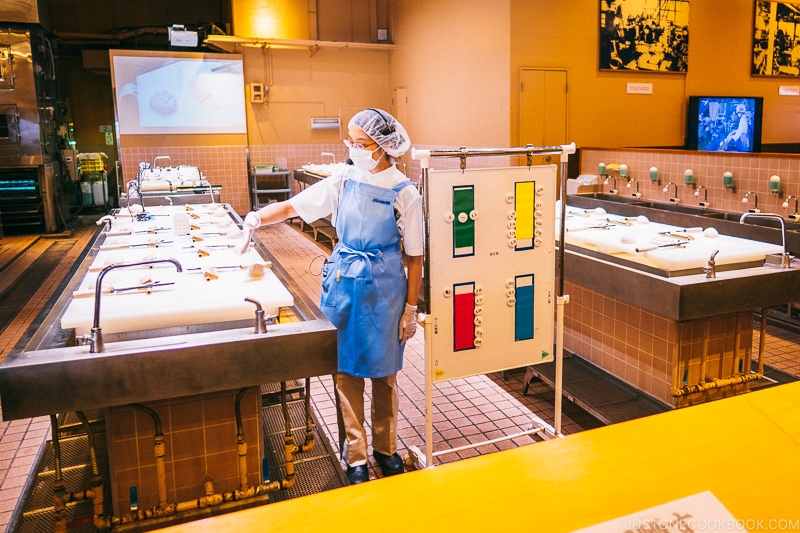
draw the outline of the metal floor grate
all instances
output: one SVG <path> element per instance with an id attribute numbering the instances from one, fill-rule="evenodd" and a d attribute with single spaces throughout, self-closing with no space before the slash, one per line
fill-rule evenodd
<path id="1" fill-rule="evenodd" d="M 634 388 L 615 377 L 595 367 L 578 356 L 572 355 L 563 359 L 563 395 L 568 399 L 604 423 L 609 424 L 621 422 L 667 411 L 669 408 L 645 396 Z M 528 372 L 553 388 L 555 380 L 555 363 L 545 363 L 529 367 Z"/>
<path id="2" fill-rule="evenodd" d="M 315 445 L 311 451 L 297 455 L 295 464 L 296 482 L 294 488 L 269 494 L 270 501 L 282 501 L 344 486 L 346 478 L 326 436 L 321 432 L 312 407 L 312 417 Z M 55 515 L 53 509 L 53 481 L 55 473 L 53 442 L 47 441 L 24 497 L 24 503 L 18 507 L 21 511 L 20 516 L 11 519 L 8 529 L 8 533 L 52 533 L 55 528 Z M 67 491 L 76 491 L 91 488 L 91 474 L 88 440 L 76 415 L 71 413 L 60 417 L 59 426 L 64 426 L 68 435 L 60 439 L 62 474 Z M 263 407 L 264 451 L 268 461 L 271 480 L 282 479 L 285 474 L 283 443 L 285 424 L 280 403 Z M 98 464 L 105 483 L 107 503 L 111 501 L 108 470 L 108 455 L 103 410 L 85 412 L 94 430 Z M 70 533 L 90 533 L 95 531 L 92 524 L 93 508 L 90 501 L 82 501 L 67 505 L 67 517 Z M 305 438 L 305 402 L 301 399 L 286 402 L 295 442 L 301 444 Z M 263 398 L 276 392 L 279 400 L 280 384 L 262 385 Z M 291 389 L 296 394 L 304 392 L 302 381 L 287 382 L 287 398 Z M 142 522 L 138 527 L 147 528 Z"/>
<path id="3" fill-rule="evenodd" d="M 339 488 L 345 485 L 340 476 L 341 467 L 337 467 L 330 459 L 321 456 L 312 460 L 295 464 L 296 482 L 295 486 L 290 489 L 270 493 L 270 497 L 273 502 L 283 501 L 302 496 Z M 270 469 L 271 475 L 278 479 L 286 474 L 283 466 L 277 469 Z"/>
<path id="4" fill-rule="evenodd" d="M 770 365 L 764 365 L 764 373 L 763 378 L 750 383 L 749 386 L 749 390 L 763 389 L 777 385 L 798 381 L 797 377 L 769 366 Z M 757 372 L 758 366 L 757 361 L 751 361 L 751 372 Z"/>
<path id="5" fill-rule="evenodd" d="M 266 406 L 280 402 L 281 388 L 280 383 L 272 383 L 268 384 L 261 384 L 260 391 L 262 398 L 262 406 Z M 305 389 L 304 382 L 297 380 L 291 380 L 286 382 L 286 397 L 287 401 L 291 401 L 305 398 Z"/>
<path id="6" fill-rule="evenodd" d="M 17 522 L 17 526 L 13 531 L 20 533 L 49 533 L 55 530 L 55 515 L 53 509 L 53 482 L 55 475 L 54 454 L 52 442 L 48 440 L 37 472 L 26 497 L 21 518 Z M 62 474 L 66 491 L 76 491 L 90 488 L 92 475 L 89 456 L 88 438 L 83 434 L 60 439 Z M 93 508 L 90 501 L 81 501 L 67 505 L 67 518 L 70 533 L 95 532 L 91 520 L 93 513 Z M 104 479 L 108 479 L 106 436 L 104 429 L 95 428 L 95 443 L 99 469 Z M 106 501 L 110 501 L 110 488 L 106 482 Z"/>
<path id="7" fill-rule="evenodd" d="M 285 431 L 285 422 L 280 404 L 267 406 L 262 409 L 264 428 L 264 435 L 267 436 L 280 433 L 281 437 Z M 293 401 L 287 403 L 288 410 L 291 429 L 301 431 L 304 433 L 306 424 L 305 419 L 304 401 Z M 312 411 L 312 421 L 315 427 L 317 426 L 315 417 Z"/>
<path id="8" fill-rule="evenodd" d="M 341 487 L 346 484 L 344 473 L 339 461 L 325 435 L 321 432 L 315 414 L 311 412 L 315 443 L 314 448 L 308 452 L 297 454 L 295 460 L 296 483 L 293 488 L 269 494 L 272 501 L 280 501 Z M 262 408 L 262 419 L 264 430 L 264 453 L 269 465 L 270 480 L 282 479 L 285 474 L 284 441 L 285 424 L 281 405 L 272 405 Z M 302 400 L 287 403 L 292 433 L 296 444 L 302 444 L 305 438 L 305 408 Z"/>

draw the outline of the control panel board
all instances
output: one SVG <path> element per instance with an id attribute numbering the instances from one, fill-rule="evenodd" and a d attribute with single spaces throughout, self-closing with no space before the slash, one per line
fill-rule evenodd
<path id="1" fill-rule="evenodd" d="M 439 171 L 431 170 L 429 176 L 429 213 L 431 312 L 432 341 L 430 346 L 435 382 L 510 369 L 553 360 L 555 287 L 555 192 L 557 185 L 557 169 L 555 165 L 541 166 Z"/>

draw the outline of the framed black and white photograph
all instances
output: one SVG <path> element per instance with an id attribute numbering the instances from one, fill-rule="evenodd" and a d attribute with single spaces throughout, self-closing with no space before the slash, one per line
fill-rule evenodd
<path id="1" fill-rule="evenodd" d="M 600 0 L 600 22 L 599 26 L 600 42 L 600 70 L 664 72 L 684 73 L 688 71 L 689 15 L 689 0 Z"/>
<path id="2" fill-rule="evenodd" d="M 751 74 L 755 76 L 787 76 L 796 77 L 800 76 L 800 3 L 774 2 L 768 2 L 756 1 L 755 5 L 753 47 Z"/>

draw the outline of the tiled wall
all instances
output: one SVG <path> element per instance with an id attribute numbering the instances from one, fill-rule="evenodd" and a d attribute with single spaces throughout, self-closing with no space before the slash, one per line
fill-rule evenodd
<path id="1" fill-rule="evenodd" d="M 221 201 L 231 204 L 235 211 L 243 217 L 251 208 L 248 174 L 248 152 L 251 167 L 270 164 L 289 169 L 297 169 L 308 163 L 327 163 L 344 161 L 347 157 L 347 148 L 341 143 L 331 144 L 236 146 L 213 147 L 196 147 L 122 148 L 121 159 L 123 181 L 128 182 L 137 176 L 139 162 L 152 162 L 156 156 L 169 156 L 170 160 L 158 160 L 158 166 L 177 166 L 182 165 L 197 166 L 208 181 L 215 185 L 222 185 Z M 469 157 L 468 168 L 484 168 L 510 165 L 510 158 L 497 156 Z M 440 158 L 431 159 L 430 167 L 438 170 L 459 168 L 459 158 Z M 412 160 L 409 153 L 404 157 L 407 167 L 406 174 L 412 182 L 416 182 L 421 174 L 420 162 Z M 451 147 L 415 146 L 421 149 L 443 150 Z M 320 155 L 325 152 L 334 154 L 334 158 Z M 299 190 L 294 183 L 295 191 Z"/>
<path id="2" fill-rule="evenodd" d="M 756 191 L 761 211 L 789 214 L 781 205 L 789 195 L 800 196 L 800 156 L 787 154 L 741 154 L 690 152 L 679 150 L 656 150 L 583 148 L 581 152 L 581 173 L 597 174 L 598 163 L 625 163 L 629 170 L 629 176 L 638 180 L 643 199 L 666 202 L 674 192 L 665 193 L 662 189 L 669 182 L 678 183 L 678 195 L 684 205 L 697 205 L 702 198 L 693 196 L 696 190 L 684 184 L 684 170 L 693 169 L 695 182 L 708 188 L 708 199 L 712 209 L 742 213 L 746 208 L 741 200 L 747 191 Z M 338 163 L 348 156 L 343 143 L 329 144 L 236 146 L 228 147 L 188 147 L 122 148 L 121 158 L 124 180 L 128 181 L 137 175 L 139 161 L 152 162 L 157 155 L 168 155 L 172 159 L 159 161 L 160 165 L 196 165 L 210 182 L 222 186 L 222 201 L 231 204 L 240 215 L 251 209 L 247 170 L 248 150 L 251 165 L 274 164 L 282 168 L 296 169 L 307 163 L 328 163 L 333 160 L 322 152 L 333 153 Z M 468 157 L 467 168 L 487 168 L 521 164 L 515 158 L 500 156 Z M 430 167 L 438 170 L 459 168 L 459 158 L 433 157 L 430 161 Z M 409 154 L 404 157 L 409 178 L 416 183 L 421 173 L 419 161 L 412 160 Z M 780 175 L 784 197 L 780 199 L 769 192 L 769 178 L 773 175 Z M 735 193 L 722 187 L 722 173 L 730 170 L 734 175 Z M 661 185 L 649 182 L 649 170 L 653 165 L 659 169 Z M 416 149 L 453 150 L 449 146 L 415 145 Z M 623 183 L 617 183 L 621 195 L 628 195 L 635 189 L 626 189 Z M 754 206 L 750 198 L 747 208 Z M 789 209 L 795 209 L 793 200 Z"/>
<path id="3" fill-rule="evenodd" d="M 666 404 L 673 405 L 671 390 L 671 379 L 677 335 L 676 323 L 635 306 L 624 303 L 585 287 L 565 282 L 565 293 L 571 297 L 565 308 L 564 331 L 564 344 L 566 348 Z"/>
<path id="4" fill-rule="evenodd" d="M 630 305 L 591 289 L 566 282 L 564 292 L 570 296 L 569 304 L 565 307 L 564 330 L 564 345 L 567 350 L 577 354 L 670 407 L 680 407 L 712 400 L 746 391 L 746 386 L 728 387 L 676 399 L 672 394 L 674 364 L 680 355 L 677 386 L 681 386 L 686 369 L 686 384 L 697 384 L 700 378 L 701 356 L 707 338 L 709 355 L 705 373 L 708 379 L 730 377 L 741 358 L 743 371 L 748 373 L 751 354 L 753 312 L 746 312 L 681 323 L 654 314 L 636 306 Z M 734 352 L 738 360 L 734 364 Z M 739 346 L 734 349 L 736 340 Z"/>
<path id="5" fill-rule="evenodd" d="M 166 445 L 167 502 L 171 503 L 188 501 L 205 495 L 203 482 L 206 475 L 213 476 L 216 493 L 239 489 L 237 450 L 237 434 L 234 412 L 235 391 L 222 392 L 154 402 L 145 404 L 160 416 Z M 109 408 L 107 415 L 109 452 L 114 511 L 115 517 L 130 511 L 130 486 L 137 486 L 139 498 L 139 509 L 150 509 L 158 504 L 153 419 L 146 413 L 128 406 Z M 248 447 L 247 468 L 249 485 L 260 484 L 261 433 L 260 428 L 260 395 L 254 386 L 241 399 L 241 417 Z"/>
<path id="6" fill-rule="evenodd" d="M 208 181 L 214 185 L 222 185 L 221 201 L 228 203 L 240 214 L 248 213 L 250 204 L 247 172 L 246 149 L 240 146 L 225 146 L 221 147 L 195 147 L 121 148 L 121 160 L 124 191 L 125 184 L 137 176 L 139 162 L 152 162 L 156 156 L 169 156 L 171 160 L 158 160 L 158 166 L 178 166 L 182 165 L 197 166 Z"/>
<path id="7" fill-rule="evenodd" d="M 753 338 L 753 311 L 734 313 L 680 324 L 678 335 L 680 342 L 680 360 L 677 375 L 679 381 L 678 386 L 698 384 L 703 376 L 707 382 L 717 378 L 726 378 L 743 373 L 749 373 Z M 682 407 L 719 399 L 747 391 L 747 385 L 740 384 L 682 396 L 676 402 L 676 406 Z M 704 349 L 708 353 L 704 377 L 701 373 L 702 365 L 701 360 Z"/>
<path id="8" fill-rule="evenodd" d="M 583 148 L 581 152 L 581 173 L 597 174 L 599 164 L 627 164 L 629 177 L 638 179 L 642 199 L 665 202 L 674 194 L 674 187 L 670 187 L 669 193 L 662 191 L 668 182 L 678 183 L 678 194 L 681 204 L 697 206 L 706 191 L 701 192 L 699 198 L 693 195 L 698 190 L 684 184 L 684 170 L 692 169 L 696 184 L 708 187 L 708 198 L 711 209 L 741 213 L 754 206 L 752 195 L 746 206 L 741 200 L 748 191 L 756 192 L 760 211 L 778 213 L 784 216 L 794 213 L 794 201 L 790 201 L 789 212 L 781 206 L 783 202 L 789 195 L 800 196 L 800 155 L 786 154 L 748 154 L 710 153 L 678 150 L 638 149 L 634 150 Z M 769 180 L 772 175 L 780 175 L 783 200 L 769 192 Z M 727 170 L 733 173 L 736 192 L 724 189 L 722 176 Z M 649 181 L 649 169 L 654 166 L 658 168 L 661 185 Z M 628 195 L 635 190 L 618 181 L 617 187 L 621 195 Z M 606 185 L 603 190 L 610 190 L 612 185 Z"/>

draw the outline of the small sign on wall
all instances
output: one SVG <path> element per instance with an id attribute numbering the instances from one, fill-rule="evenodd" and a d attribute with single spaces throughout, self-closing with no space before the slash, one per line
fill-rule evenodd
<path id="1" fill-rule="evenodd" d="M 627 94 L 653 94 L 653 83 L 627 83 L 626 90 Z"/>

